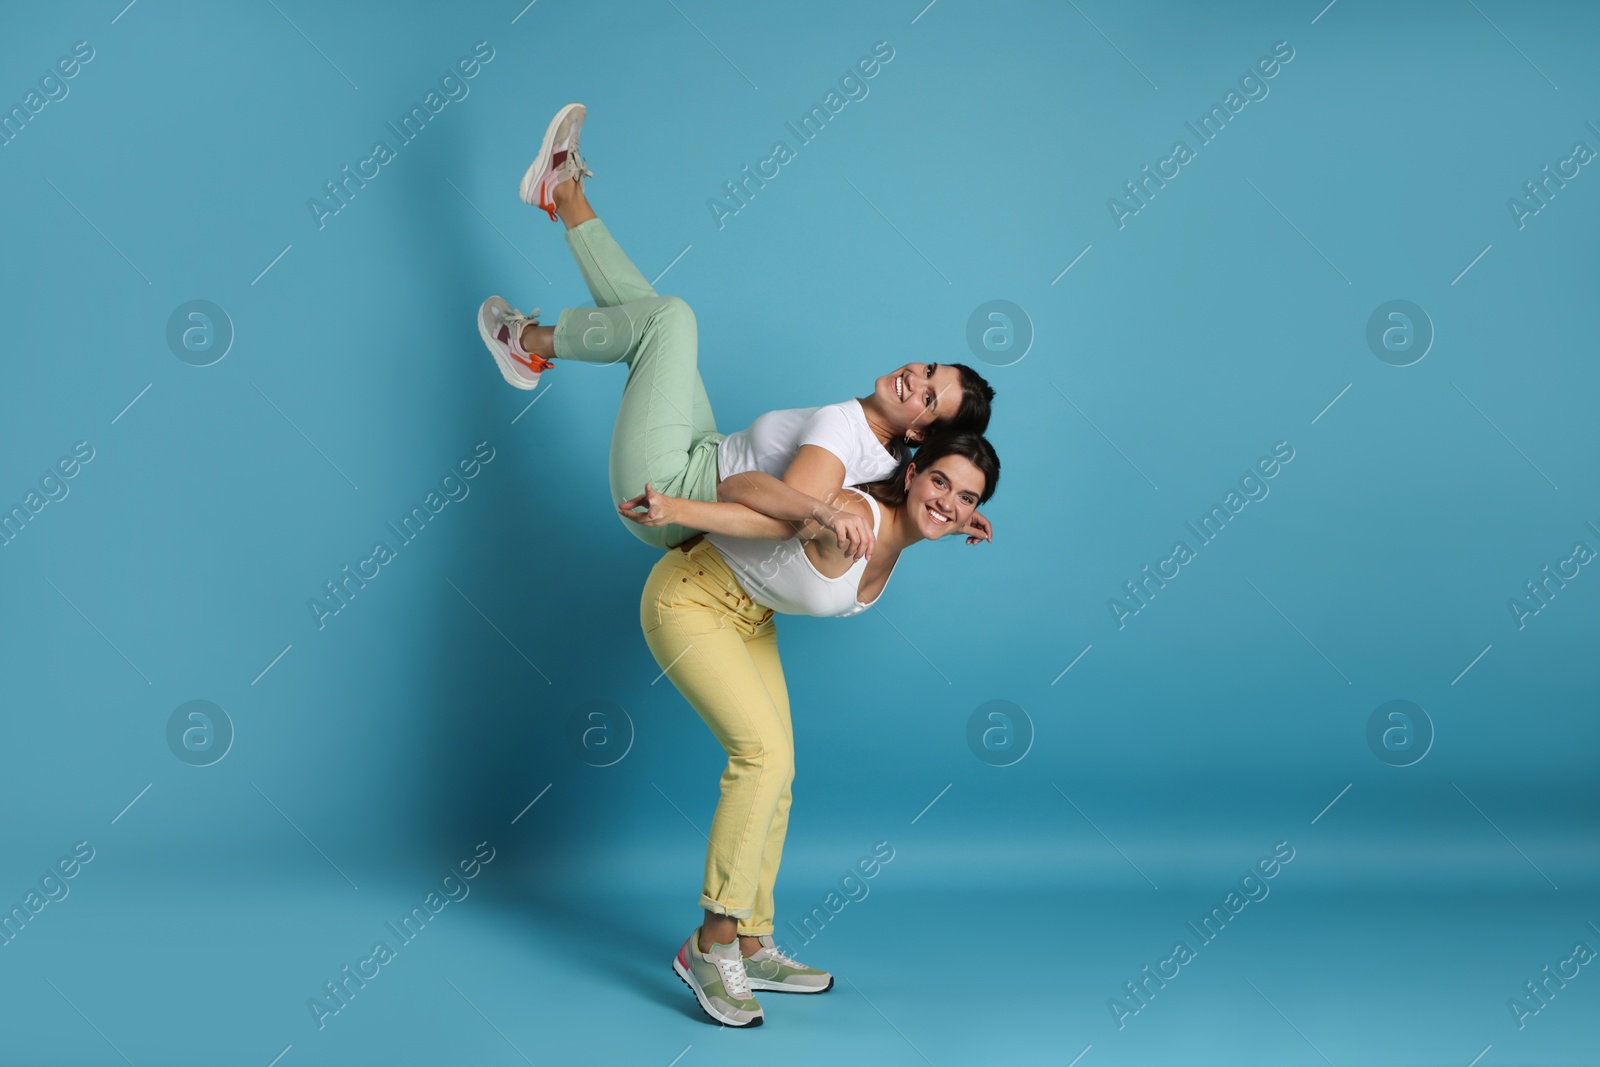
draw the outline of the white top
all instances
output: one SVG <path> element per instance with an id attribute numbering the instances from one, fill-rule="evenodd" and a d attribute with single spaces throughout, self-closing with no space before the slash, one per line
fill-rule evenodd
<path id="1" fill-rule="evenodd" d="M 831 579 L 818 572 L 805 552 L 803 542 L 797 537 L 781 541 L 736 538 L 718 534 L 706 534 L 707 538 L 722 555 L 750 597 L 758 603 L 779 613 L 823 617 L 849 617 L 864 610 L 872 604 L 860 602 L 857 597 L 867 560 L 858 558 L 843 575 Z M 878 502 L 868 494 L 851 489 L 867 499 L 872 511 L 874 537 L 878 535 L 881 514 Z"/>
<path id="2" fill-rule="evenodd" d="M 893 474 L 898 465 L 897 457 L 890 453 L 871 430 L 860 402 L 855 399 L 818 407 L 772 411 L 759 416 L 748 429 L 726 436 L 718 445 L 718 466 L 720 479 L 755 469 L 781 479 L 803 444 L 819 445 L 837 457 L 846 467 L 842 485 L 848 486 L 881 480 Z"/>

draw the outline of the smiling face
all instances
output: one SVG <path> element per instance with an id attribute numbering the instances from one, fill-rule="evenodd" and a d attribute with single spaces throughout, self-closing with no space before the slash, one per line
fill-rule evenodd
<path id="1" fill-rule="evenodd" d="M 950 455 L 931 459 L 924 470 L 919 470 L 915 461 L 907 469 L 907 513 L 922 537 L 932 540 L 956 531 L 969 520 L 985 488 L 985 476 L 979 468 L 963 456 Z"/>
<path id="2" fill-rule="evenodd" d="M 959 408 L 963 398 L 959 372 L 952 367 L 929 363 L 910 363 L 876 380 L 873 394 L 884 416 L 900 435 L 910 431 L 918 439 L 930 429 L 936 421 L 953 416 Z"/>

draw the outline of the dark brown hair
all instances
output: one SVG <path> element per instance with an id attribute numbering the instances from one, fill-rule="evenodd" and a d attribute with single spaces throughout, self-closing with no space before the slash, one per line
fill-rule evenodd
<path id="1" fill-rule="evenodd" d="M 967 459 L 983 474 L 986 486 L 979 497 L 979 506 L 988 501 L 997 489 L 1000 473 L 1000 462 L 994 448 L 981 433 L 958 430 L 945 430 L 941 428 L 928 436 L 913 454 L 903 455 L 894 473 L 880 481 L 860 485 L 856 487 L 883 503 L 896 507 L 903 507 L 907 500 L 905 477 L 908 468 L 913 462 L 923 471 L 942 458 L 954 455 Z"/>
<path id="2" fill-rule="evenodd" d="M 986 432 L 990 419 L 992 402 L 996 393 L 993 388 L 980 374 L 964 364 L 945 364 L 958 372 L 962 393 L 962 400 L 954 414 L 935 423 L 933 433 L 963 430 L 980 435 Z"/>

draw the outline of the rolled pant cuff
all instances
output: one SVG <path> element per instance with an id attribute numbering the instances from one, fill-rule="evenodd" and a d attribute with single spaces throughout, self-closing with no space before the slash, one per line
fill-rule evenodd
<path id="1" fill-rule="evenodd" d="M 734 908 L 728 907 L 716 901 L 708 895 L 703 894 L 700 900 L 700 906 L 705 910 L 714 914 L 730 916 L 739 919 L 750 919 L 754 907 Z"/>
<path id="2" fill-rule="evenodd" d="M 737 932 L 740 937 L 758 937 L 771 935 L 775 933 L 775 928 L 769 924 L 763 928 L 746 929 L 746 924 L 741 922 L 738 926 Z"/>

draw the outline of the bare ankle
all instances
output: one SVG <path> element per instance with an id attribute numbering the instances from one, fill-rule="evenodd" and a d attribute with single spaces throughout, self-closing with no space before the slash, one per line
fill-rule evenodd
<path id="1" fill-rule="evenodd" d="M 556 186 L 552 193 L 552 201 L 558 216 L 566 229 L 570 230 L 596 216 L 585 196 L 578 181 L 570 179 Z"/>
<path id="2" fill-rule="evenodd" d="M 518 339 L 523 351 L 548 359 L 555 359 L 553 340 L 554 327 L 531 322 L 524 325 Z"/>

